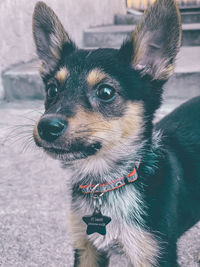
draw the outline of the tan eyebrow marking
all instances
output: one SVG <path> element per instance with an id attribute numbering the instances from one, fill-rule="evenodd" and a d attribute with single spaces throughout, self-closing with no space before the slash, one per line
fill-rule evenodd
<path id="1" fill-rule="evenodd" d="M 55 76 L 58 81 L 62 84 L 66 79 L 68 76 L 69 78 L 69 72 L 66 67 L 61 67 L 63 68 L 60 68 L 57 72 Z"/>
<path id="2" fill-rule="evenodd" d="M 88 75 L 87 77 L 87 81 L 90 86 L 93 86 L 100 82 L 102 79 L 106 77 L 106 74 L 100 69 L 96 68 L 92 70 L 91 70 Z"/>

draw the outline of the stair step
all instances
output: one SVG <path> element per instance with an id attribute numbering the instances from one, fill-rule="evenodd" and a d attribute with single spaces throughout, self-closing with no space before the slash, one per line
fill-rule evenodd
<path id="1" fill-rule="evenodd" d="M 135 26 L 136 25 L 108 25 L 110 26 L 105 26 L 92 28 L 88 29 L 84 32 L 84 45 L 90 47 L 107 47 L 120 46 L 126 37 L 134 30 Z M 182 29 L 183 29 L 182 40 L 182 45 L 185 46 L 196 46 L 200 45 L 200 23 L 196 23 L 192 24 L 183 24 Z"/>
<path id="2" fill-rule="evenodd" d="M 137 23 L 141 18 L 143 14 L 142 12 L 140 15 L 138 11 L 137 13 L 133 14 L 116 14 L 114 18 L 114 23 L 118 25 L 124 25 L 137 24 Z M 199 11 L 195 11 L 193 12 L 185 12 L 181 13 L 181 21 L 183 24 L 194 23 L 200 23 L 200 13 Z"/>
<path id="3" fill-rule="evenodd" d="M 200 47 L 182 47 L 177 57 L 177 62 L 174 76 L 166 83 L 165 96 L 168 99 L 175 99 L 185 100 L 191 97 L 195 96 L 200 95 L 200 86 L 199 88 L 200 80 Z M 3 73 L 3 83 L 5 91 L 6 100 L 10 101 L 14 101 L 18 99 L 44 99 L 44 93 L 42 81 L 38 73 L 38 69 L 39 63 L 37 60 L 32 60 L 31 62 L 24 64 L 18 65 Z"/>
<path id="4" fill-rule="evenodd" d="M 137 24 L 142 17 L 142 14 L 116 14 L 114 17 L 114 24 L 117 25 L 133 25 Z"/>
<path id="5" fill-rule="evenodd" d="M 27 63 L 23 63 L 19 64 L 4 72 L 3 71 L 2 77 L 3 85 L 5 92 L 5 96 L 6 100 L 11 101 L 15 100 L 28 99 L 43 99 L 44 95 L 43 84 L 38 72 L 39 66 L 39 61 L 35 59 Z"/>

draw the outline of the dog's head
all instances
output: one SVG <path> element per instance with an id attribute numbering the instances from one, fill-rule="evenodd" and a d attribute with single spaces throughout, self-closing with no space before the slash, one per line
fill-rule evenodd
<path id="1" fill-rule="evenodd" d="M 153 114 L 160 104 L 163 84 L 173 73 L 175 57 L 179 49 L 181 36 L 179 11 L 174 0 L 158 0 L 145 14 L 143 18 L 129 38 L 123 44 L 119 50 L 115 49 L 80 50 L 73 43 L 53 11 L 42 2 L 37 3 L 33 17 L 33 33 L 38 55 L 42 63 L 40 72 L 46 89 L 45 112 L 35 127 L 34 136 L 36 143 L 52 155 L 57 156 L 66 161 L 89 160 L 100 158 L 105 161 L 109 158 L 125 155 L 135 149 L 145 139 L 150 138 L 151 134 Z"/>

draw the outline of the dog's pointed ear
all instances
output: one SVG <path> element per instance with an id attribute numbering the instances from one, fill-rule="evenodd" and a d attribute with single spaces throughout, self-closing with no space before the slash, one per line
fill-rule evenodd
<path id="1" fill-rule="evenodd" d="M 181 30 L 180 13 L 175 0 L 157 0 L 146 12 L 129 39 L 123 44 L 120 50 L 120 55 L 130 61 L 129 62 L 133 68 L 140 71 L 141 75 L 149 75 L 154 80 L 166 80 L 173 74 L 175 58 L 180 47 L 181 39 Z"/>
<path id="2" fill-rule="evenodd" d="M 33 15 L 33 33 L 34 39 L 36 46 L 37 53 L 39 57 L 42 62 L 41 74 L 47 74 L 53 71 L 61 57 L 62 54 L 65 50 L 69 52 L 75 49 L 75 45 L 70 39 L 68 35 L 65 31 L 61 23 L 56 15 L 52 9 L 42 2 L 38 2 L 35 7 Z"/>

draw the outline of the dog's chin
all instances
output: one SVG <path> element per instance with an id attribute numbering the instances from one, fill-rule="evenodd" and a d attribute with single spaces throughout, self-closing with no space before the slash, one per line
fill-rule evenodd
<path id="1" fill-rule="evenodd" d="M 98 152 L 101 148 L 101 144 L 98 142 L 93 144 L 88 145 L 82 144 L 76 145 L 72 145 L 68 150 L 67 148 L 65 149 L 57 147 L 48 147 L 42 146 L 45 152 L 49 155 L 54 158 L 59 159 L 65 162 L 72 162 L 78 160 L 85 159 L 98 153 Z"/>

